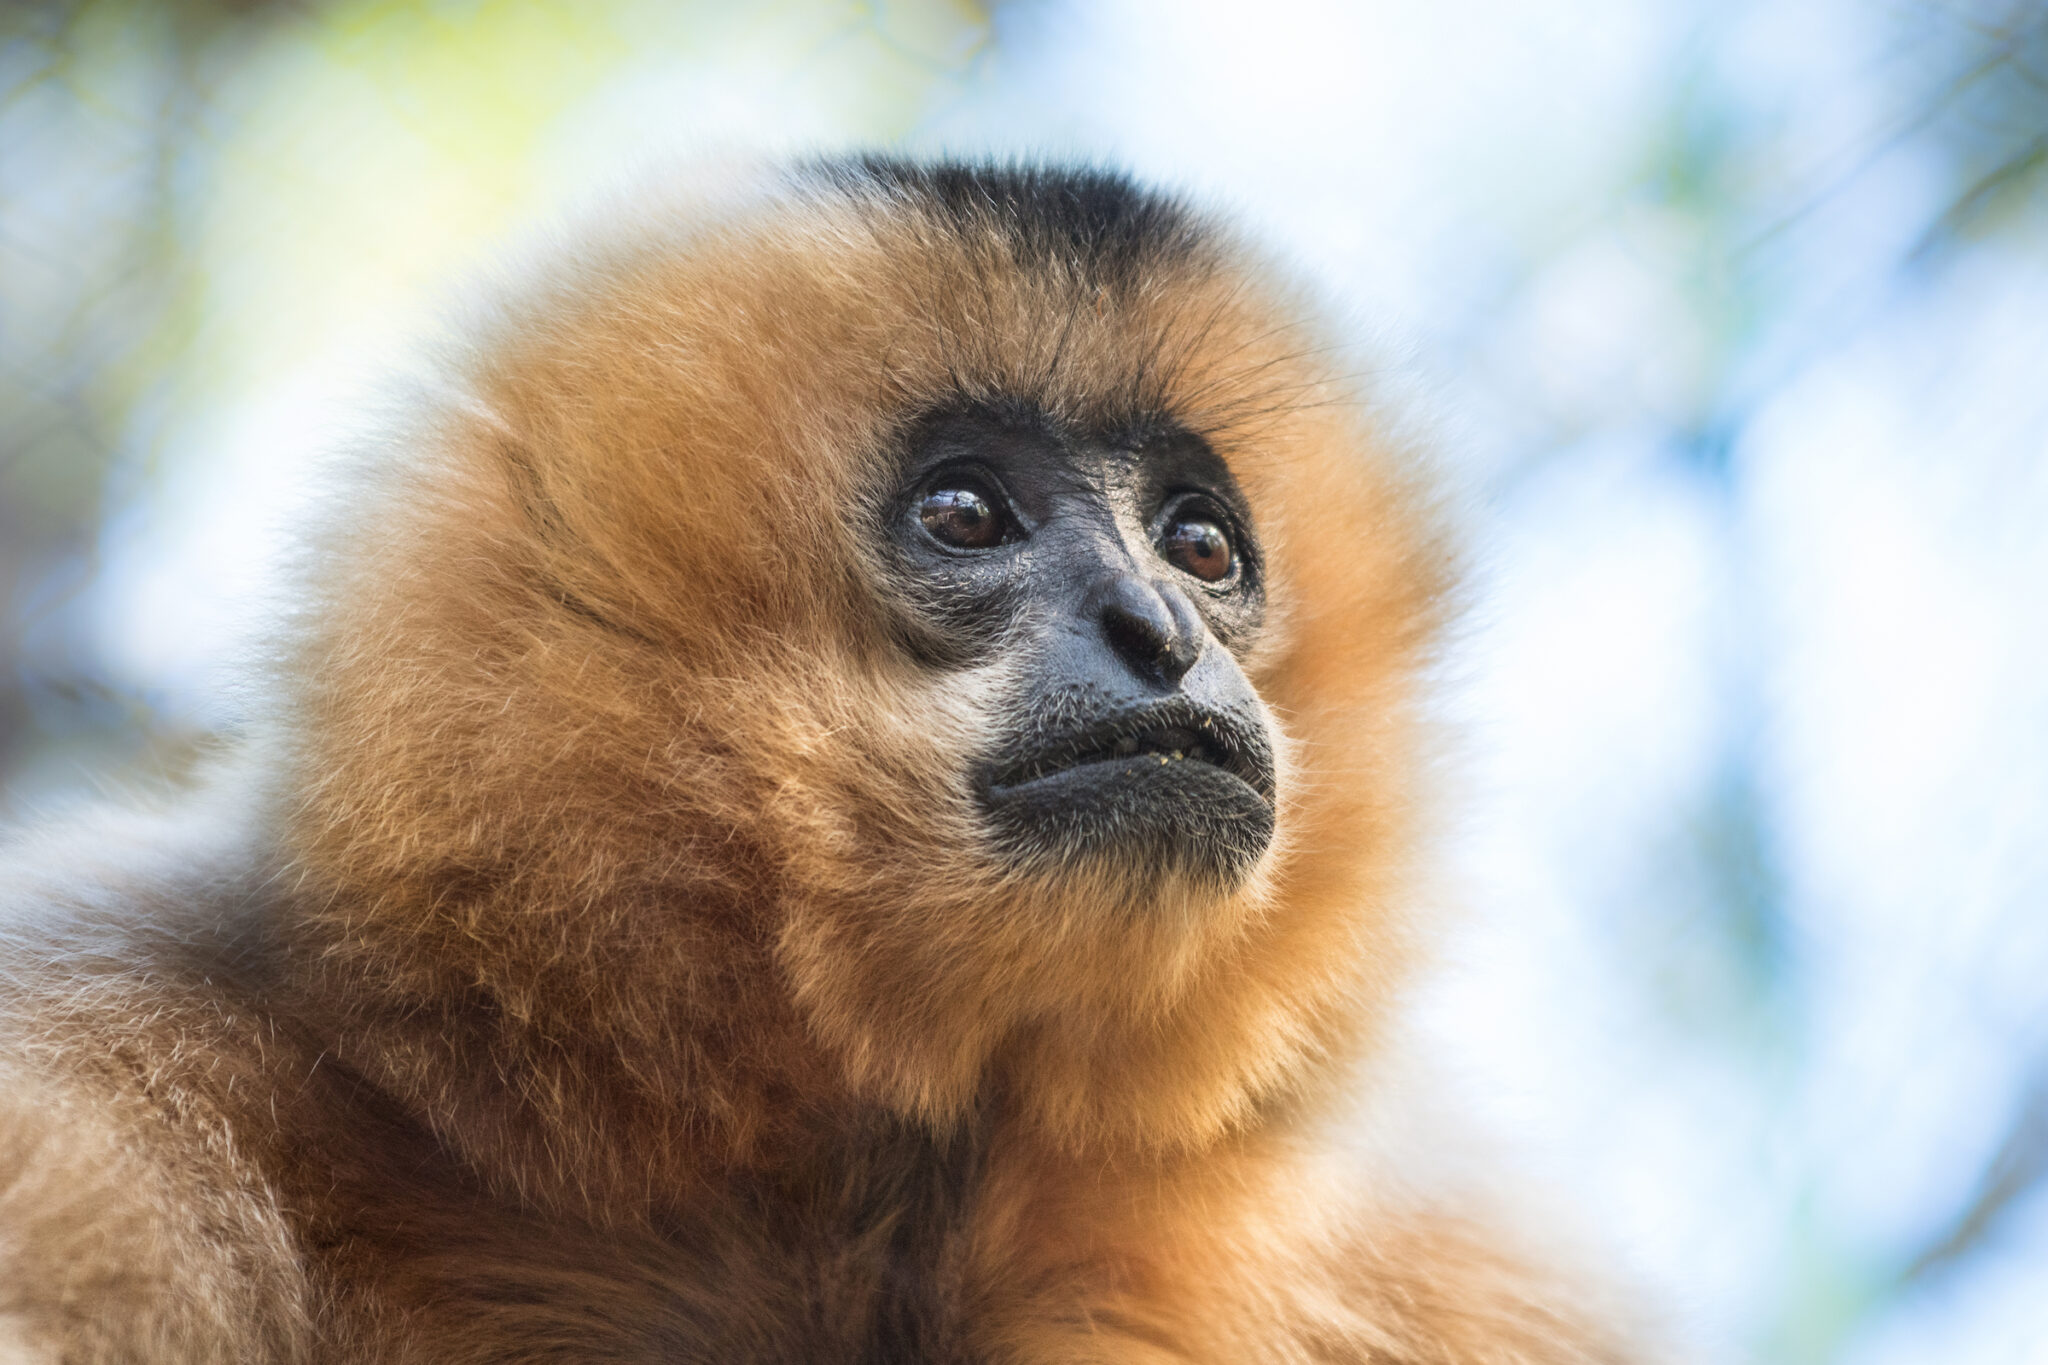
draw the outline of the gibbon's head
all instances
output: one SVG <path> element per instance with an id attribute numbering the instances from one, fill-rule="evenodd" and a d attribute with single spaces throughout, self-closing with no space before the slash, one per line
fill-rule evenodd
<path id="1" fill-rule="evenodd" d="M 448 388 L 374 469 L 324 584 L 326 608 L 304 663 L 295 852 L 322 905 L 326 957 L 407 1008 L 457 1000 L 506 1027 L 586 1040 L 639 1075 L 679 1057 L 698 1077 L 684 1101 L 744 1106 L 719 1066 L 763 1068 L 780 1020 L 826 1076 L 899 1111 L 944 1123 L 994 1085 L 1062 1142 L 1191 1143 L 1289 1093 L 1383 996 L 1402 951 L 1394 914 L 1415 761 L 1410 691 L 1436 622 L 1444 559 L 1426 516 L 1299 303 L 1220 229 L 1179 203 L 1103 173 L 869 160 L 812 165 L 691 222 L 641 220 L 554 267 L 450 356 Z"/>

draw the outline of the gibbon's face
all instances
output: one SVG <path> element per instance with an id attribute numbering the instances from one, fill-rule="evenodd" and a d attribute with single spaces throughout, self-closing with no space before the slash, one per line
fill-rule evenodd
<path id="1" fill-rule="evenodd" d="M 928 654 L 972 667 L 1014 653 L 1020 689 L 970 777 L 1004 860 L 1042 873 L 1083 861 L 1100 861 L 1140 877 L 1172 868 L 1197 881 L 1231 887 L 1242 880 L 1273 840 L 1276 775 L 1273 745 L 1258 697 L 1233 652 L 1256 638 L 1265 611 L 1261 556 L 1246 500 L 1223 461 L 1196 434 L 1169 428 L 1106 436 L 1070 434 L 1028 407 L 1007 412 L 984 406 L 926 419 L 915 427 L 903 481 L 886 506 L 889 558 L 919 610 Z"/>

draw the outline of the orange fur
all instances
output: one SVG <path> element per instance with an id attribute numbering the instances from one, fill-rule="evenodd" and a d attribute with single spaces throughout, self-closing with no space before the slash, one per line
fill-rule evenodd
<path id="1" fill-rule="evenodd" d="M 1217 227 L 1187 217 L 1185 241 L 1120 274 L 1076 258 L 1023 259 L 991 210 L 950 218 L 906 194 L 799 179 L 686 224 L 623 229 L 484 321 L 448 357 L 446 387 L 361 466 L 350 507 L 309 560 L 307 621 L 284 658 L 275 723 L 228 775 L 241 841 L 204 857 L 171 846 L 160 865 L 27 874 L 6 947 L 10 1089 L 0 1104 L 0 1317 L 65 1360 L 936 1359 L 1006 1361 L 1523 1361 L 1615 1358 L 1557 1288 L 1519 1269 L 1491 1237 L 1362 1182 L 1347 1196 L 1312 1157 L 1314 1121 L 1374 1042 L 1409 955 L 1408 889 L 1420 744 L 1414 709 L 1449 579 L 1443 542 L 1414 472 L 1384 445 L 1295 298 Z M 957 394 L 1022 396 L 1076 425 L 1132 409 L 1171 413 L 1224 456 L 1256 509 L 1275 615 L 1246 667 L 1283 735 L 1279 838 L 1242 889 L 1128 885 L 1109 872 L 1022 875 L 991 859 L 965 773 L 1014 685 L 1002 662 L 941 674 L 904 656 L 863 519 L 908 419 Z"/>

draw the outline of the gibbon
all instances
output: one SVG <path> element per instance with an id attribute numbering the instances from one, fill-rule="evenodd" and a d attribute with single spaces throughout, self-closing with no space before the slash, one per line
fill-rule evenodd
<path id="1" fill-rule="evenodd" d="M 692 212 L 623 214 L 471 321 L 407 416 L 363 453 L 302 574 L 305 608 L 278 649 L 272 701 L 210 778 L 165 811 L 116 813 L 20 837 L 0 875 L 0 1355 L 61 1362 L 1538 1362 L 1623 1360 L 1636 1348 L 1509 1241 L 1341 1141 L 1419 940 L 1412 849 L 1428 744 L 1418 711 L 1453 572 L 1427 478 L 1348 384 L 1304 301 L 1224 225 L 1101 170 L 872 159 L 803 164 Z"/>

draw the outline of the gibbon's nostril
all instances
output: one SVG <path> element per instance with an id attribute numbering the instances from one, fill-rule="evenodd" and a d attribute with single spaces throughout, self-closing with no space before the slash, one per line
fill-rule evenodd
<path id="1" fill-rule="evenodd" d="M 1142 677 L 1176 685 L 1194 665 L 1202 649 L 1202 627 L 1191 611 L 1178 613 L 1157 586 L 1135 576 L 1119 575 L 1098 589 L 1097 616 L 1107 641 L 1124 662 Z"/>

